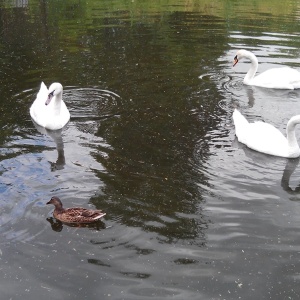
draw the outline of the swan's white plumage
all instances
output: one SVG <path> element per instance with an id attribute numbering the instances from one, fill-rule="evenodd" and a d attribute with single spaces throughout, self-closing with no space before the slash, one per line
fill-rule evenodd
<path id="1" fill-rule="evenodd" d="M 300 73 L 296 70 L 289 67 L 272 68 L 260 74 L 255 77 L 256 72 L 258 68 L 258 61 L 256 57 L 252 52 L 245 50 L 238 50 L 234 59 L 234 67 L 237 63 L 237 62 L 243 58 L 246 58 L 250 60 L 251 64 L 250 68 L 244 79 L 244 84 L 248 85 L 252 85 L 261 87 L 277 89 L 296 89 L 300 88 Z"/>
<path id="2" fill-rule="evenodd" d="M 42 81 L 40 89 L 35 100 L 30 108 L 30 114 L 33 120 L 39 125 L 47 129 L 53 130 L 57 130 L 63 128 L 68 122 L 70 118 L 70 114 L 62 98 L 63 86 L 59 83 L 54 83 L 47 89 L 46 85 Z"/>
<path id="3" fill-rule="evenodd" d="M 295 126 L 300 123 L 300 115 L 295 116 L 290 119 L 287 125 L 287 139 L 280 131 L 270 124 L 259 121 L 253 123 L 249 123 L 245 118 L 236 108 L 233 114 L 233 119 L 235 127 L 236 134 L 238 141 L 244 144 L 250 148 L 257 151 L 268 154 L 276 156 L 291 158 L 300 157 L 300 151 L 295 135 Z"/>

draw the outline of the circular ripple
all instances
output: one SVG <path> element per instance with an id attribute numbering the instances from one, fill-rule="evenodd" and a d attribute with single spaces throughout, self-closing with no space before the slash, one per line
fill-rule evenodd
<path id="1" fill-rule="evenodd" d="M 213 81 L 219 90 L 221 94 L 223 94 L 225 98 L 219 101 L 218 106 L 223 110 L 227 112 L 231 111 L 232 109 L 232 101 L 228 101 L 229 97 L 231 100 L 233 96 L 234 99 L 239 99 L 245 92 L 243 81 L 238 77 L 233 77 L 223 73 L 206 73 L 199 76 L 199 80 L 200 79 L 207 82 Z"/>
<path id="2" fill-rule="evenodd" d="M 63 99 L 71 113 L 71 117 L 78 118 L 101 118 L 118 114 L 121 108 L 121 97 L 117 94 L 111 91 L 95 88 L 86 88 L 68 87 L 64 87 L 63 95 Z M 38 92 L 39 87 L 36 89 L 28 89 L 14 95 L 13 97 L 14 101 L 18 102 L 18 106 L 25 106 L 31 105 L 35 99 Z"/>
<path id="3" fill-rule="evenodd" d="M 238 93 L 239 91 L 243 89 L 243 81 L 238 77 L 233 77 L 226 74 L 218 73 L 207 73 L 200 75 L 198 78 L 206 82 L 211 81 L 215 82 L 216 85 L 221 91 L 228 92 L 233 95 Z"/>
<path id="4" fill-rule="evenodd" d="M 98 127 L 99 120 L 119 115 L 122 105 L 120 96 L 111 91 L 94 88 L 86 88 L 64 87 L 63 98 L 71 114 L 71 122 L 57 137 L 47 132 L 40 132 L 31 121 L 28 109 L 36 97 L 39 86 L 35 89 L 30 89 L 14 95 L 13 100 L 23 113 L 21 121 L 10 130 L 8 139 L 0 150 L 1 159 L 0 166 L 0 191 L 2 195 L 0 230 L 1 236 L 1 244 L 13 242 L 27 242 L 32 241 L 49 229 L 49 225 L 46 219 L 52 209 L 44 205 L 53 193 L 58 193 L 64 199 L 68 199 L 69 194 L 76 195 L 77 206 L 83 205 L 90 197 L 91 191 L 97 187 L 101 186 L 101 181 L 90 169 L 104 170 L 104 167 L 90 154 L 94 151 L 99 155 L 106 155 L 105 150 L 110 146 L 103 141 L 102 136 L 95 136 L 94 133 Z M 61 157 L 63 157 L 63 164 L 58 168 L 52 169 L 53 161 L 57 160 L 56 164 Z M 99 154 L 99 148 L 103 153 Z"/>
<path id="5" fill-rule="evenodd" d="M 199 80 L 200 79 L 204 81 L 213 81 L 219 84 L 220 83 L 229 81 L 231 79 L 230 76 L 226 75 L 227 74 L 216 73 L 210 72 L 212 73 L 206 73 L 199 76 Z"/>
<path id="6" fill-rule="evenodd" d="M 79 119 L 86 118 L 90 119 L 99 118 L 103 118 L 119 114 L 121 104 L 121 100 L 120 96 L 115 93 L 111 91 L 94 88 L 69 88 L 64 91 L 64 100 L 67 104 L 69 108 L 72 118 Z"/>
<path id="7" fill-rule="evenodd" d="M 224 89 L 225 90 L 231 94 L 237 94 L 237 90 L 238 91 L 242 90 L 244 86 L 243 81 L 241 78 L 237 77 L 232 77 L 228 76 L 229 80 L 223 82 L 222 85 L 222 86 Z"/>

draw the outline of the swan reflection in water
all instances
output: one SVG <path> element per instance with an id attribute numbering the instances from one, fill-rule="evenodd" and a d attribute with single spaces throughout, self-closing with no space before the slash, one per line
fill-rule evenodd
<path id="1" fill-rule="evenodd" d="M 56 130 L 54 131 L 46 129 L 45 128 L 40 126 L 33 121 L 33 123 L 36 129 L 42 134 L 50 136 L 53 140 L 55 142 L 58 155 L 56 162 L 49 162 L 51 166 L 51 171 L 61 170 L 64 169 L 65 162 L 64 149 L 64 145 L 62 137 L 62 131 L 63 129 Z"/>
<path id="2" fill-rule="evenodd" d="M 63 226 L 66 226 L 80 228 L 85 228 L 94 229 L 99 231 L 106 228 L 105 224 L 104 222 L 99 220 L 95 222 L 87 224 L 66 224 L 52 217 L 48 217 L 46 220 L 50 223 L 52 230 L 57 232 L 61 232 L 63 228 Z"/>
<path id="3" fill-rule="evenodd" d="M 272 163 L 279 160 L 285 159 L 286 161 L 285 169 L 284 169 L 281 180 L 281 186 L 283 190 L 291 195 L 297 196 L 296 195 L 300 194 L 300 183 L 294 188 L 290 187 L 290 180 L 292 175 L 295 171 L 299 163 L 300 159 L 300 157 L 296 158 L 282 158 L 261 153 L 248 148 L 248 147 L 243 144 L 238 142 L 237 138 L 235 137 L 232 147 L 237 148 L 243 149 L 245 155 L 255 162 L 258 162 L 264 165 L 267 163 Z M 300 197 L 298 200 L 298 197 L 294 197 L 289 199 L 292 201 L 300 201 Z"/>
<path id="4" fill-rule="evenodd" d="M 298 165 L 300 160 L 300 158 L 297 158 L 293 159 L 288 159 L 285 167 L 281 181 L 281 186 L 284 190 L 290 194 L 295 195 L 300 193 L 300 184 L 299 182 L 298 186 L 293 189 L 290 186 L 290 180 L 291 176 L 294 172 Z M 295 201 L 299 201 L 300 199 L 289 199 Z"/>

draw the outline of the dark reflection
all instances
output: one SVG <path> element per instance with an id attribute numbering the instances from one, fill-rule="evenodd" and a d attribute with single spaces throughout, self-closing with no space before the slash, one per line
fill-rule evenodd
<path id="1" fill-rule="evenodd" d="M 169 242 L 185 239 L 201 245 L 205 244 L 205 231 L 208 221 L 202 209 L 204 194 L 210 186 L 208 176 L 202 171 L 204 162 L 210 157 L 208 132 L 217 128 L 223 111 L 217 106 L 222 98 L 214 80 L 204 81 L 199 80 L 199 74 L 207 73 L 208 69 L 216 73 L 221 71 L 217 57 L 221 57 L 228 49 L 227 29 L 221 18 L 211 15 L 202 15 L 199 19 L 199 13 L 174 11 L 167 14 L 155 13 L 145 22 L 131 19 L 131 11 L 124 10 L 98 16 L 91 14 L 83 2 L 57 2 L 37 1 L 35 9 L 39 12 L 36 18 L 23 14 L 21 21 L 7 14 L 18 34 L 9 26 L 3 24 L 7 30 L 6 40 L 8 44 L 0 53 L 9 58 L 2 77 L 10 90 L 24 91 L 39 85 L 41 78 L 46 82 L 61 81 L 65 86 L 92 87 L 113 91 L 122 98 L 116 111 L 123 111 L 119 118 L 100 119 L 103 113 L 97 100 L 93 109 L 93 119 L 100 120 L 96 134 L 105 140 L 111 149 L 98 148 L 98 153 L 92 155 L 105 167 L 105 171 L 94 170 L 96 174 L 105 185 L 100 196 L 95 196 L 92 200 L 95 206 L 106 204 L 112 216 L 118 218 L 126 225 L 139 226 L 145 230 L 159 233 L 159 239 Z M 64 168 L 65 161 L 61 136 L 52 138 L 57 142 L 58 160 L 50 163 L 52 170 Z M 5 118 L 10 117 L 12 123 L 21 123 L 10 108 L 16 106 L 13 102 L 3 109 Z M 27 102 L 19 102 L 24 127 L 32 98 Z M 7 73 L 15 77 L 16 73 L 29 77 L 30 81 L 8 78 Z M 74 24 L 86 24 L 86 17 L 92 26 L 70 27 L 68 21 Z M 108 1 L 103 8 L 112 11 Z M 18 63 L 10 60 L 12 51 Z M 197 146 L 198 156 L 194 155 Z M 215 37 L 211 38 L 212 29 Z M 108 153 L 105 157 L 100 152 Z"/>
<path id="2" fill-rule="evenodd" d="M 130 244 L 125 246 L 127 247 L 125 248 L 131 249 L 135 251 L 137 255 L 148 255 L 153 253 L 154 251 L 153 249 L 143 248 L 138 247 L 135 245 Z"/>
<path id="3" fill-rule="evenodd" d="M 254 103 L 255 105 L 255 100 L 253 88 L 248 86 L 246 86 L 246 90 L 248 99 L 248 105 L 250 108 L 253 107 Z"/>
<path id="4" fill-rule="evenodd" d="M 205 238 L 204 231 L 207 226 L 207 220 L 202 213 L 201 204 L 203 190 L 196 184 L 199 180 L 205 185 L 209 185 L 207 178 L 195 168 L 193 153 L 194 153 L 195 142 L 189 141 L 188 134 L 189 128 L 193 123 L 197 124 L 197 119 L 190 116 L 188 108 L 183 108 L 181 112 L 186 114 L 181 121 L 179 115 L 170 107 L 165 109 L 172 115 L 167 117 L 165 110 L 151 108 L 145 111 L 141 108 L 132 115 L 121 115 L 118 123 L 112 124 L 109 120 L 101 126 L 98 134 L 104 137 L 113 148 L 108 154 L 108 158 L 103 159 L 102 155 L 96 155 L 96 159 L 105 166 L 106 172 L 94 171 L 106 185 L 104 190 L 102 190 L 103 196 L 93 197 L 92 202 L 96 205 L 106 203 L 109 207 L 110 215 L 120 216 L 122 223 L 132 226 L 139 226 L 148 231 L 154 231 L 161 234 L 161 239 L 168 242 L 174 242 L 179 239 L 198 239 L 194 242 L 200 245 L 205 244 Z M 204 153 L 202 158 L 208 156 L 207 145 L 203 143 L 202 148 Z M 194 138 L 199 138 L 203 133 L 200 127 Z M 181 129 L 177 127 L 179 119 L 181 123 Z M 188 217 L 189 214 L 195 214 L 193 218 Z M 201 164 L 201 160 L 196 163 Z"/>
<path id="5" fill-rule="evenodd" d="M 40 126 L 33 121 L 32 121 L 36 129 L 41 133 L 50 136 L 53 140 L 55 142 L 58 155 L 56 162 L 49 162 L 51 167 L 51 171 L 61 170 L 64 168 L 65 162 L 64 149 L 64 145 L 62 137 L 62 131 L 63 129 L 53 131 L 51 130 L 46 129 Z"/>
<path id="6" fill-rule="evenodd" d="M 151 275 L 152 274 L 145 273 L 129 272 L 121 272 L 121 274 L 127 276 L 125 277 L 130 277 L 134 278 L 143 279 L 149 278 Z"/>
<path id="7" fill-rule="evenodd" d="M 112 266 L 108 264 L 103 262 L 104 261 L 102 261 L 98 259 L 89 259 L 87 260 L 88 262 L 89 263 L 100 266 L 110 267 Z"/>
<path id="8" fill-rule="evenodd" d="M 290 263 L 297 253 L 297 222 L 291 227 L 280 210 L 281 223 L 272 220 L 263 212 L 273 206 L 267 201 L 257 208 L 243 201 L 232 201 L 232 195 L 238 196 L 242 190 L 217 189 L 225 195 L 214 195 L 215 190 L 211 182 L 220 183 L 218 165 L 229 163 L 220 131 L 230 124 L 220 123 L 229 105 L 222 109 L 218 107 L 219 102 L 230 103 L 232 97 L 222 91 L 218 75 L 199 81 L 199 74 L 207 73 L 222 74 L 227 67 L 219 59 L 229 49 L 243 44 L 279 54 L 284 43 L 287 52 L 299 54 L 295 35 L 297 20 L 291 13 L 299 6 L 283 5 L 290 24 L 277 14 L 280 1 L 272 2 L 272 12 L 262 13 L 259 1 L 195 1 L 82 1 L 72 0 L 60 1 L 30 0 L 27 11 L 0 10 L 1 99 L 0 140 L 3 145 L 13 139 L 22 144 L 22 136 L 32 140 L 11 149 L 12 154 L 2 153 L 4 161 L 10 155 L 18 158 L 7 162 L 5 168 L 16 168 L 9 180 L 2 176 L 6 189 L 5 198 L 15 207 L 20 207 L 14 216 L 22 228 L 31 234 L 29 241 L 1 246 L 3 299 L 15 299 L 21 294 L 30 299 L 38 299 L 48 291 L 55 298 L 95 299 L 100 296 L 113 298 L 138 299 L 143 297 L 184 299 L 245 298 L 253 299 L 266 297 L 274 290 L 270 276 L 286 285 L 278 284 L 277 296 L 283 291 L 294 291 L 285 297 L 296 295 L 297 271 Z M 49 172 L 48 164 L 38 164 L 37 145 L 32 145 L 35 140 L 28 111 L 34 97 L 11 97 L 38 86 L 41 80 L 48 82 L 61 81 L 64 86 L 112 91 L 119 95 L 115 110 L 121 114 L 115 117 L 103 118 L 102 97 L 90 102 L 78 96 L 69 106 L 77 114 L 64 146 L 71 150 L 73 140 L 80 143 L 79 153 L 72 153 L 75 164 L 57 163 L 65 169 L 59 174 Z M 61 188 L 75 197 L 98 192 L 91 200 L 95 206 L 106 210 L 115 229 L 94 234 L 91 230 L 79 230 L 70 236 L 75 251 L 65 259 L 65 239 L 52 239 L 51 230 L 39 235 L 33 235 L 41 221 L 38 214 L 32 222 L 28 222 L 32 211 L 39 212 L 40 206 L 24 206 L 24 199 L 34 199 Z M 209 221 L 204 208 L 210 205 L 226 208 L 225 213 L 208 212 L 216 224 L 206 237 Z M 243 215 L 226 213 L 231 210 L 238 212 L 244 205 L 260 213 Z M 64 225 L 52 218 L 47 219 L 53 230 L 61 231 Z M 290 273 L 279 273 L 280 265 L 289 266 Z M 284 32 L 274 40 L 268 33 Z M 77 162 L 84 154 L 90 159 Z M 14 225 L 10 229 L 12 236 L 17 232 Z M 248 102 L 244 95 L 236 101 Z M 233 30 L 240 38 L 231 37 Z M 254 102 L 248 94 L 250 106 Z M 281 207 L 287 212 L 291 207 Z M 152 277 L 147 280 L 148 272 Z M 100 223 L 100 229 L 106 226 Z"/>
<path id="9" fill-rule="evenodd" d="M 93 223 L 85 224 L 69 224 L 63 223 L 60 221 L 52 217 L 50 217 L 46 219 L 50 224 L 53 231 L 59 232 L 62 231 L 64 225 L 65 226 L 80 228 L 87 228 L 97 230 L 99 231 L 106 228 L 105 222 L 99 221 Z"/>
<path id="10" fill-rule="evenodd" d="M 300 158 L 297 158 L 293 159 L 287 159 L 287 161 L 283 174 L 281 181 L 281 186 L 284 190 L 290 194 L 294 195 L 300 193 L 300 184 L 299 182 L 298 186 L 293 189 L 290 186 L 290 179 L 292 175 L 297 167 L 299 163 Z"/>
<path id="11" fill-rule="evenodd" d="M 50 218 L 45 219 L 50 223 L 52 230 L 58 232 L 62 231 L 63 227 L 63 223 L 58 220 L 57 220 L 54 218 L 50 217 Z"/>
<path id="12" fill-rule="evenodd" d="M 282 175 L 281 182 L 281 186 L 283 190 L 292 195 L 296 195 L 300 193 L 300 184 L 299 182 L 298 186 L 293 189 L 290 187 L 290 180 L 292 175 L 295 171 L 298 166 L 300 159 L 300 158 L 292 158 L 294 159 L 289 158 L 291 159 L 286 159 L 286 163 L 285 168 Z M 273 163 L 277 160 L 282 160 L 286 158 L 284 158 L 273 156 L 258 152 L 249 148 L 245 145 L 239 142 L 236 136 L 233 142 L 233 147 L 239 148 L 243 150 L 246 156 L 250 158 L 252 160 L 261 164 L 269 163 Z M 293 199 L 289 199 L 295 201 L 294 197 Z"/>
<path id="13" fill-rule="evenodd" d="M 223 113 L 218 106 L 220 95 L 214 82 L 199 81 L 202 65 L 200 60 L 204 50 L 200 47 L 201 43 L 205 44 L 210 37 L 206 35 L 198 36 L 198 29 L 204 30 L 216 25 L 218 18 L 204 16 L 200 21 L 195 14 L 175 12 L 159 31 L 142 23 L 112 27 L 112 25 L 124 22 L 117 18 L 104 19 L 105 28 L 101 31 L 91 31 L 90 36 L 105 42 L 100 46 L 92 42 L 90 50 L 93 54 L 101 50 L 110 55 L 98 61 L 110 77 L 120 79 L 117 84 L 118 92 L 122 97 L 125 113 L 117 120 L 103 120 L 96 134 L 104 138 L 112 149 L 105 158 L 99 154 L 94 154 L 96 159 L 105 167 L 106 172 L 95 170 L 96 175 L 106 184 L 100 195 L 91 199 L 95 206 L 104 203 L 109 206 L 110 216 L 120 217 L 123 224 L 130 226 L 139 226 L 145 230 L 159 233 L 158 239 L 164 242 L 175 242 L 181 239 L 190 240 L 200 246 L 206 245 L 205 230 L 209 223 L 202 209 L 203 195 L 209 185 L 209 178 L 201 171 L 203 164 L 210 156 L 207 132 L 216 128 L 220 120 L 219 116 Z M 227 44 L 221 30 L 217 38 L 220 55 L 225 51 L 219 44 Z M 184 46 L 187 40 L 197 39 L 197 46 L 190 48 Z M 215 59 L 209 61 L 210 57 L 206 54 L 205 68 L 208 64 L 214 70 Z M 178 51 L 170 51 L 168 38 L 175 42 Z M 193 156 L 196 146 L 201 148 L 197 157 Z M 191 59 L 199 54 L 199 64 L 194 64 L 195 59 Z M 177 30 L 179 25 L 181 29 L 180 35 Z M 130 81 L 122 80 L 126 76 Z M 169 37 L 165 38 L 166 29 Z M 122 78 L 119 76 L 122 69 Z M 152 42 L 160 39 L 158 43 Z"/>
<path id="14" fill-rule="evenodd" d="M 267 98 L 273 98 L 271 97 L 278 98 L 287 99 L 292 95 L 299 95 L 297 92 L 297 88 L 296 90 L 278 89 L 272 89 L 255 86 L 251 86 L 251 87 L 253 90 L 257 90 L 263 95 Z"/>
<path id="15" fill-rule="evenodd" d="M 247 91 L 246 92 L 246 95 L 248 99 L 248 107 L 250 108 L 254 107 L 255 103 L 255 99 L 256 97 L 269 99 L 267 98 L 276 98 L 287 99 L 293 96 L 298 97 L 299 95 L 296 90 L 290 90 L 270 89 L 261 87 L 244 85 L 243 83 L 243 90 Z M 241 102 L 237 101 L 235 106 L 239 108 L 239 103 Z M 259 93 L 258 97 L 256 94 L 258 94 Z"/>
<path id="16" fill-rule="evenodd" d="M 179 258 L 173 261 L 176 263 L 174 264 L 181 265 L 195 264 L 199 263 L 199 261 L 194 259 L 183 258 Z"/>

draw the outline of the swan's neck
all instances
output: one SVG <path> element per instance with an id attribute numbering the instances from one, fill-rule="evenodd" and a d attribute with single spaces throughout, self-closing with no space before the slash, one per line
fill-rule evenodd
<path id="1" fill-rule="evenodd" d="M 287 130 L 286 128 L 287 133 L 287 137 L 288 145 L 289 149 L 294 150 L 298 150 L 299 152 L 299 146 L 296 137 L 295 130 L 295 126 L 300 123 L 300 115 L 295 115 L 297 116 L 293 116 L 289 121 L 287 125 Z"/>
<path id="2" fill-rule="evenodd" d="M 244 79 L 244 83 L 247 84 L 251 83 L 250 82 L 254 77 L 257 71 L 258 67 L 258 61 L 256 57 L 253 53 L 247 51 L 246 55 L 244 56 L 250 60 L 251 64 L 250 68 L 246 75 Z"/>
<path id="3" fill-rule="evenodd" d="M 60 114 L 62 99 L 62 93 L 58 93 L 60 94 L 55 95 L 53 103 L 53 107 L 54 113 L 55 114 L 59 115 Z"/>

